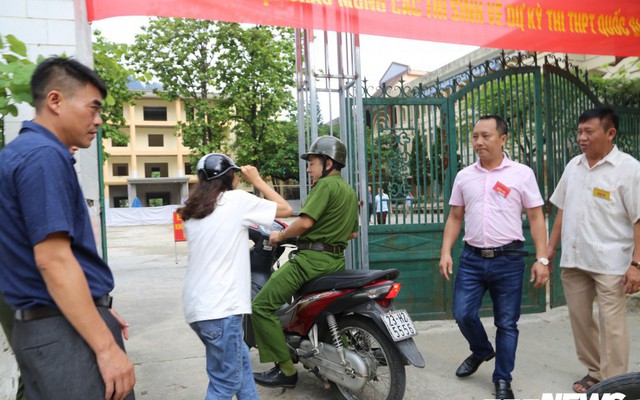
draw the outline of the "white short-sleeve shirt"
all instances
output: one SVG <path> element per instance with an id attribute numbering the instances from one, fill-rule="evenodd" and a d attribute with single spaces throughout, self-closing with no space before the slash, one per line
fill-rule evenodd
<path id="1" fill-rule="evenodd" d="M 230 190 L 222 193 L 214 212 L 202 219 L 190 219 L 183 222 L 189 250 L 188 263 L 183 292 L 183 308 L 187 323 L 227 317 L 233 315 L 251 313 L 251 295 L 250 260 L 248 236 L 248 227 L 254 225 L 269 225 L 273 223 L 278 203 L 260 198 L 242 190 Z"/>
<path id="2" fill-rule="evenodd" d="M 568 163 L 550 201 L 563 211 L 560 266 L 567 268 L 578 268 L 597 273 L 616 275 L 624 275 L 630 265 L 633 249 L 633 226 L 640 218 L 640 162 L 629 155 L 620 151 L 615 145 L 613 150 L 590 169 L 586 156 L 582 155 L 575 157 Z"/>

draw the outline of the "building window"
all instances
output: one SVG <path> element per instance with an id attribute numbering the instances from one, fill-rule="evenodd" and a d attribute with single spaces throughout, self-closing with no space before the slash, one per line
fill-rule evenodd
<path id="1" fill-rule="evenodd" d="M 129 207 L 128 200 L 128 198 L 126 197 L 114 197 L 114 201 L 113 208 L 125 208 Z"/>
<path id="2" fill-rule="evenodd" d="M 194 171 L 192 171 L 192 165 L 190 162 L 186 162 L 185 164 L 184 162 L 184 169 L 185 175 L 193 175 L 194 173 Z"/>
<path id="3" fill-rule="evenodd" d="M 150 192 L 146 194 L 147 204 L 150 207 L 154 207 L 167 205 L 171 204 L 170 201 L 170 192 L 162 192 L 154 193 Z"/>
<path id="4" fill-rule="evenodd" d="M 145 178 L 153 178 L 168 177 L 168 163 L 145 163 Z"/>
<path id="5" fill-rule="evenodd" d="M 146 121 L 167 121 L 167 107 L 157 107 L 143 106 L 143 119 Z"/>
<path id="6" fill-rule="evenodd" d="M 114 163 L 113 166 L 113 176 L 127 176 L 129 175 L 128 168 L 128 164 L 124 163 Z"/>
<path id="7" fill-rule="evenodd" d="M 149 134 L 148 137 L 148 143 L 149 147 L 163 147 L 164 145 L 164 136 L 161 134 Z"/>

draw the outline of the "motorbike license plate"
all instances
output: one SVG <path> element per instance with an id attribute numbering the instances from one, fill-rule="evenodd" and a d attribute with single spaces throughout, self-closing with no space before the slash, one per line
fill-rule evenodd
<path id="1" fill-rule="evenodd" d="M 404 310 L 395 310 L 382 314 L 382 319 L 387 328 L 388 331 L 394 341 L 399 341 L 417 335 L 417 331 L 408 313 Z"/>

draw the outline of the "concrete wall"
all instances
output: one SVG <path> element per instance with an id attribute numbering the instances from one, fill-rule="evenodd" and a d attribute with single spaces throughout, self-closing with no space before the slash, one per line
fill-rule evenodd
<path id="1" fill-rule="evenodd" d="M 46 56 L 67 54 L 88 65 L 92 66 L 91 31 L 86 16 L 85 0 L 0 0 L 0 31 L 2 35 L 12 34 L 27 45 L 28 57 L 35 61 L 39 55 Z M 99 236 L 99 196 L 97 154 L 97 145 L 93 143 L 91 148 L 79 151 L 76 156 L 78 160 L 76 165 L 78 176 L 86 198 L 94 225 L 94 231 Z M 13 353 L 9 351 L 4 334 L 0 330 L 0 400 L 14 399 L 18 375 Z M 19 107 L 19 114 L 17 118 L 6 117 L 5 130 L 7 142 L 16 137 L 19 132 L 22 121 L 32 119 L 35 114 L 33 108 L 24 105 Z M 97 235 L 96 240 L 100 243 L 101 239 Z"/>

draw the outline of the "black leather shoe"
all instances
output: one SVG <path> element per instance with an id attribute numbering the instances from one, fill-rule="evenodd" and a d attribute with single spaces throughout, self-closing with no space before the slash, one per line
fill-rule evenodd
<path id="1" fill-rule="evenodd" d="M 484 358 L 478 358 L 473 354 L 466 358 L 458 368 L 456 371 L 456 376 L 461 377 L 466 377 L 471 375 L 476 372 L 476 371 L 483 362 L 488 361 L 494 358 L 496 352 L 492 352 L 491 354 Z"/>
<path id="2" fill-rule="evenodd" d="M 510 382 L 503 380 L 498 380 L 495 384 L 496 395 L 496 399 L 504 400 L 509 399 L 514 399 L 514 394 L 511 388 Z"/>
<path id="3" fill-rule="evenodd" d="M 268 387 L 272 387 L 295 388 L 298 378 L 298 372 L 291 376 L 286 376 L 280 369 L 277 365 L 275 367 L 265 372 L 259 373 L 254 373 L 254 379 L 257 384 Z"/>

